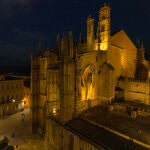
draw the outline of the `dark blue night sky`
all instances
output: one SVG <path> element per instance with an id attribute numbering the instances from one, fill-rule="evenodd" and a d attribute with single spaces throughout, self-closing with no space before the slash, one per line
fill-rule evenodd
<path id="1" fill-rule="evenodd" d="M 61 34 L 64 32 L 72 31 L 75 39 L 77 40 L 80 32 L 85 36 L 86 28 L 86 18 L 91 14 L 95 19 L 95 26 L 97 26 L 99 8 L 105 3 L 103 2 L 110 3 L 112 9 L 111 14 L 111 30 L 114 31 L 123 28 L 127 33 L 131 39 L 135 42 L 137 38 L 144 42 L 144 45 L 148 54 L 150 50 L 150 0 L 87 0 L 0 0 L 0 64 L 29 64 L 29 61 L 31 53 L 35 53 L 38 46 L 38 42 L 41 37 L 42 41 L 42 49 L 55 47 L 55 42 L 57 33 Z"/>

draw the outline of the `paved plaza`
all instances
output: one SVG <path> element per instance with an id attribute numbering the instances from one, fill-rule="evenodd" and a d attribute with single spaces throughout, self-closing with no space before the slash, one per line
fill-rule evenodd
<path id="1" fill-rule="evenodd" d="M 20 150 L 45 150 L 44 145 L 44 138 L 41 137 L 37 135 L 33 135 L 31 132 L 31 123 L 30 110 L 28 109 L 26 109 L 22 112 L 20 112 L 10 116 L 8 116 L 4 118 L 0 119 L 0 138 L 7 137 L 9 140 L 9 145 L 13 145 L 14 146 L 18 145 L 18 148 L 15 149 Z"/>
<path id="2" fill-rule="evenodd" d="M 97 107 L 87 110 L 81 114 L 80 118 L 81 117 L 94 122 L 105 126 L 124 134 L 134 139 L 138 140 L 142 142 L 150 145 L 150 117 L 144 117 L 138 116 L 135 118 L 130 118 L 132 117 L 128 114 L 124 112 L 120 111 L 111 111 L 110 113 L 106 107 L 98 106 Z M 44 138 L 41 137 L 37 135 L 33 135 L 31 132 L 31 123 L 30 110 L 26 109 L 22 112 L 20 112 L 10 116 L 0 119 L 0 138 L 5 137 L 9 138 L 9 145 L 14 145 L 12 146 L 18 145 L 18 150 L 30 150 L 28 149 L 37 150 L 45 150 L 44 143 Z"/>

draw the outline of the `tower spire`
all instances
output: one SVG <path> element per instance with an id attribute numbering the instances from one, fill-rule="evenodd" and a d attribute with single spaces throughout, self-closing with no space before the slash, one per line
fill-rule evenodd
<path id="1" fill-rule="evenodd" d="M 137 38 L 137 47 L 141 46 L 140 45 L 140 41 L 138 36 Z"/>
<path id="2" fill-rule="evenodd" d="M 82 35 L 80 31 L 79 40 L 80 45 L 82 42 Z"/>
<path id="3" fill-rule="evenodd" d="M 71 31 L 70 31 L 68 35 L 68 42 L 69 54 L 71 60 L 74 56 L 74 52 L 73 41 L 73 35 Z"/>
<path id="4" fill-rule="evenodd" d="M 86 22 L 87 22 L 87 44 L 90 45 L 93 43 L 94 39 L 94 20 L 91 15 L 89 15 Z"/>
<path id="5" fill-rule="evenodd" d="M 61 56 L 61 49 L 60 38 L 60 34 L 58 32 L 56 40 L 56 47 L 59 55 L 59 59 Z"/>
<path id="6" fill-rule="evenodd" d="M 65 56 L 68 56 L 68 49 L 67 40 L 64 32 L 62 37 L 61 44 L 61 54 Z"/>

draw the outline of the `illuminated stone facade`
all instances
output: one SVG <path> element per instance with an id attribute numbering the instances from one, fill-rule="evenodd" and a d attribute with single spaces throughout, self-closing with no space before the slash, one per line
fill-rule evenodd
<path id="1" fill-rule="evenodd" d="M 15 113 L 24 107 L 22 106 L 24 105 L 22 99 L 23 101 L 23 94 L 24 94 L 23 90 L 24 84 L 24 80 L 17 78 L 9 76 L 1 75 L 0 76 L 0 117 L 4 117 L 5 115 L 9 115 Z"/>
<path id="2" fill-rule="evenodd" d="M 48 149 L 53 149 L 58 150 L 62 149 L 75 150 L 82 149 L 91 150 L 104 149 L 100 146 L 96 146 L 92 141 L 82 138 L 79 136 L 71 133 L 65 126 L 68 121 L 76 117 L 85 110 L 98 105 L 108 105 L 115 97 L 115 87 L 119 86 L 118 79 L 119 77 L 134 78 L 135 76 L 137 64 L 137 49 L 125 32 L 124 30 L 120 30 L 112 34 L 110 32 L 110 6 L 104 5 L 99 12 L 99 20 L 95 37 L 94 24 L 94 20 L 90 15 L 87 19 L 87 41 L 83 42 L 81 35 L 78 43 L 74 44 L 72 32 L 69 32 L 67 38 L 64 33 L 61 40 L 59 35 L 58 35 L 55 49 L 47 49 L 42 53 L 40 50 L 38 55 L 32 55 L 31 60 L 31 97 L 32 101 L 31 106 L 33 131 L 34 133 L 38 132 L 45 135 Z M 68 148 L 64 146 L 69 144 Z M 74 141 L 77 141 L 76 145 Z"/>

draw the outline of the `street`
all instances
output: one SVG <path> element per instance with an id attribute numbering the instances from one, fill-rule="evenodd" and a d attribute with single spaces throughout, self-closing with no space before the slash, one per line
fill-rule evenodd
<path id="1" fill-rule="evenodd" d="M 45 149 L 44 144 L 44 138 L 39 136 L 40 135 L 33 135 L 31 132 L 31 123 L 30 110 L 28 109 L 23 110 L 25 111 L 20 112 L 4 118 L 0 119 L 0 139 L 4 138 L 2 137 L 7 137 L 9 140 L 9 145 L 11 145 L 15 146 L 17 150 L 42 150 L 40 149 L 44 150 Z"/>

